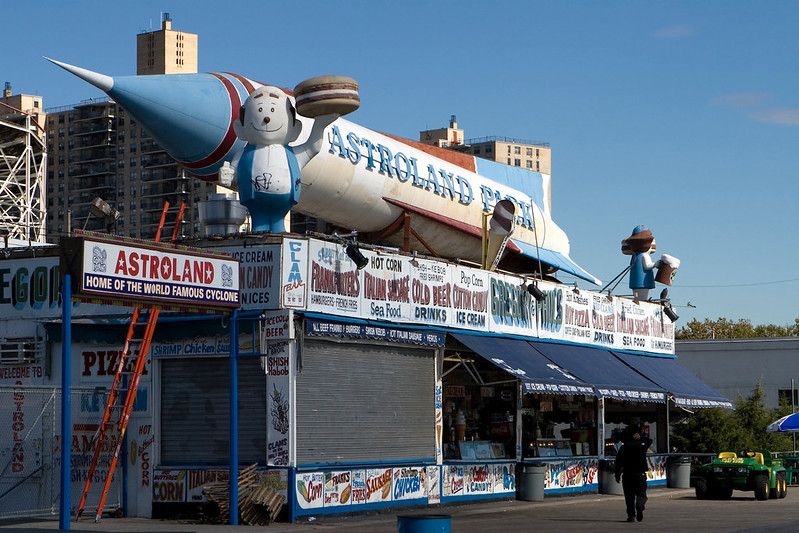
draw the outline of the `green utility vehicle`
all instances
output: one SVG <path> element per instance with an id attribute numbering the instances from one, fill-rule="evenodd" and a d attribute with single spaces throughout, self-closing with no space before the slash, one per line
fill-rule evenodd
<path id="1" fill-rule="evenodd" d="M 739 454 L 732 452 L 722 452 L 709 464 L 703 465 L 692 477 L 698 499 L 727 499 L 731 498 L 733 490 L 754 491 L 756 500 L 766 500 L 770 498 L 784 498 L 787 494 L 787 479 L 786 470 L 780 461 L 772 458 L 770 452 L 763 450 L 758 451 L 744 451 Z"/>

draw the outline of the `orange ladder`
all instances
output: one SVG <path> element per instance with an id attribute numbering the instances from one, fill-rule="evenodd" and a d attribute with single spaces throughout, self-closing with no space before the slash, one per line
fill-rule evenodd
<path id="1" fill-rule="evenodd" d="M 141 375 L 143 374 L 160 309 L 155 306 L 136 306 L 133 311 L 122 352 L 118 359 L 116 370 L 102 419 L 95 436 L 93 455 L 76 513 L 76 520 L 80 518 L 85 508 L 97 466 L 107 440 L 110 438 L 109 448 L 113 445 L 113 452 L 95 516 L 95 522 L 99 522 L 108 496 L 135 399 Z M 172 242 L 176 241 L 185 210 L 185 202 L 181 202 L 172 236 Z M 169 207 L 169 203 L 165 201 L 154 242 L 160 242 L 161 234 Z M 122 392 L 123 376 L 128 374 L 132 375 L 122 405 L 117 404 Z M 143 326 L 137 323 L 143 310 L 149 314 L 143 332 L 136 334 Z M 125 371 L 133 352 L 133 371 Z"/>

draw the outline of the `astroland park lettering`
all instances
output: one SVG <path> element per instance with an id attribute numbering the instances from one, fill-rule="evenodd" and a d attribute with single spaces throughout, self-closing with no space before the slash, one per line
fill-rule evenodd
<path id="1" fill-rule="evenodd" d="M 363 164 L 365 169 L 398 181 L 466 206 L 471 205 L 475 198 L 474 190 L 468 179 L 445 168 L 436 168 L 432 163 L 421 169 L 417 158 L 398 151 L 393 154 L 390 148 L 379 143 L 375 144 L 370 140 L 351 131 L 343 135 L 338 126 L 334 124 L 328 136 L 329 153 L 337 155 L 355 165 Z M 480 185 L 480 193 L 484 211 L 490 211 L 497 202 L 503 199 L 509 199 L 515 204 L 517 214 L 516 223 L 533 230 L 533 207 L 529 199 L 518 199 L 486 185 Z"/>

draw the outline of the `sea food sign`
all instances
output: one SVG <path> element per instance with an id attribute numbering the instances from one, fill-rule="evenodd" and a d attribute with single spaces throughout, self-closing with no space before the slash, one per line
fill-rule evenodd
<path id="1" fill-rule="evenodd" d="M 131 303 L 142 302 L 191 309 L 213 309 L 236 308 L 240 306 L 238 262 L 227 256 L 211 254 L 196 250 L 163 245 L 131 245 L 108 241 L 92 237 L 65 238 L 62 243 L 64 251 L 62 270 L 73 275 L 73 288 L 78 298 L 106 300 L 110 303 Z"/>

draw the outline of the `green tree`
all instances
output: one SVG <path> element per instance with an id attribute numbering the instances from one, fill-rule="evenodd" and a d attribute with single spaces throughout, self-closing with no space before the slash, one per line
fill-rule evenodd
<path id="1" fill-rule="evenodd" d="M 766 432 L 766 427 L 775 420 L 791 412 L 791 407 L 784 404 L 776 409 L 766 408 L 764 401 L 764 392 L 761 385 L 757 385 L 749 397 L 736 400 L 734 411 L 719 409 L 704 409 L 698 410 L 675 426 L 671 438 L 671 444 L 677 451 L 704 453 L 717 453 L 721 451 L 733 451 L 761 449 L 772 451 L 787 451 L 792 449 L 792 437 L 788 434 Z"/>
<path id="2" fill-rule="evenodd" d="M 694 318 L 674 333 L 677 340 L 724 339 L 757 338 L 799 336 L 799 318 L 794 319 L 794 323 L 785 326 L 772 324 L 768 324 L 753 326 L 750 320 L 742 319 L 735 321 L 725 318 L 720 318 L 713 320 L 705 318 L 703 322 Z"/>

